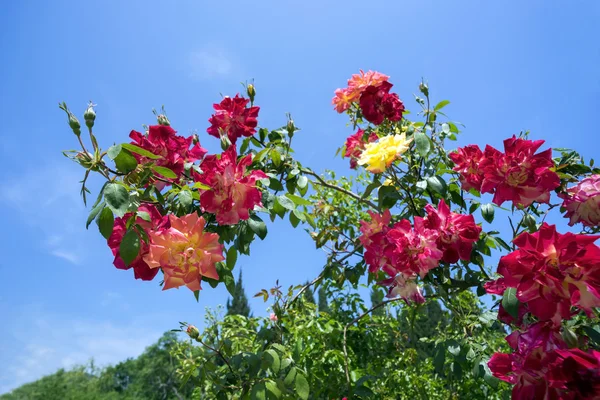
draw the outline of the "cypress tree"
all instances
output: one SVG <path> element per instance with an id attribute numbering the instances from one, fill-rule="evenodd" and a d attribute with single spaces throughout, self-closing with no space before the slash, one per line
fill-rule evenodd
<path id="1" fill-rule="evenodd" d="M 312 291 L 310 287 L 309 287 L 304 291 L 303 296 L 304 300 L 313 304 L 316 304 L 313 291 Z M 305 284 L 305 285 L 309 284 L 308 280 Z"/>
<path id="2" fill-rule="evenodd" d="M 377 305 L 381 303 L 382 302 L 384 297 L 384 293 L 376 287 L 372 287 L 371 291 L 370 296 L 372 307 Z M 384 315 L 385 310 L 383 306 L 376 309 L 371 312 L 371 315 Z"/>
<path id="3" fill-rule="evenodd" d="M 325 312 L 330 313 L 330 309 L 328 303 L 327 295 L 325 286 L 321 285 L 318 290 L 318 311 L 321 312 Z"/>
<path id="4" fill-rule="evenodd" d="M 230 302 L 229 298 L 226 305 L 227 311 L 227 315 L 241 315 L 247 317 L 251 317 L 251 312 L 247 297 L 243 286 L 242 277 L 242 271 L 240 270 L 239 276 L 237 282 L 236 280 L 235 287 L 233 297 Z"/>

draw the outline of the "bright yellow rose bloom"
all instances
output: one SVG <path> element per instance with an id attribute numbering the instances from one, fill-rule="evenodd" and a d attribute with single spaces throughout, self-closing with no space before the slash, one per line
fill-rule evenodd
<path id="1" fill-rule="evenodd" d="M 369 171 L 375 173 L 381 173 L 403 154 L 407 151 L 412 140 L 412 139 L 407 140 L 405 133 L 400 134 L 391 135 L 380 138 L 377 142 L 369 143 L 366 146 L 357 163 L 364 166 Z"/>

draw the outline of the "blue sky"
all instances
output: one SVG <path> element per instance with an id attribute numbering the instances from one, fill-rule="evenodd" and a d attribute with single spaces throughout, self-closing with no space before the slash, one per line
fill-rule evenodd
<path id="1" fill-rule="evenodd" d="M 197 304 L 187 290 L 161 291 L 157 282 L 134 281 L 132 272 L 116 271 L 104 240 L 94 229 L 84 230 L 86 212 L 77 192 L 82 170 L 62 156 L 60 150 L 75 148 L 75 140 L 57 103 L 64 100 L 80 115 L 89 99 L 98 104 L 96 133 L 103 147 L 126 140 L 129 131 L 154 122 L 151 109 L 165 105 L 174 128 L 185 136 L 197 129 L 204 146 L 215 152 L 219 143 L 204 133 L 213 103 L 242 89 L 239 82 L 255 78 L 261 110 L 259 121 L 263 127 L 283 126 L 288 110 L 302 130 L 294 141 L 297 157 L 315 170 L 334 169 L 347 172 L 347 162 L 333 157 L 349 132 L 345 119 L 330 108 L 333 91 L 361 68 L 386 72 L 409 109 L 416 110 L 413 95 L 422 76 L 428 81 L 434 98 L 452 100 L 446 111 L 467 127 L 459 143 L 489 143 L 499 148 L 503 139 L 526 128 L 552 146 L 578 148 L 587 158 L 595 156 L 599 144 L 596 113 L 600 105 L 600 49 L 593 39 L 600 13 L 600 3 L 593 1 L 570 3 L 550 1 L 460 2 L 415 1 L 307 1 L 207 2 L 180 1 L 74 2 L 6 2 L 0 15 L 0 76 L 2 80 L 0 169 L 4 185 L 0 198 L 6 229 L 2 230 L 0 271 L 3 281 L 0 297 L 0 393 L 55 370 L 94 358 L 102 365 L 136 355 L 179 321 L 202 322 L 204 308 L 226 303 L 226 289 L 205 287 Z M 272 285 L 278 277 L 285 286 L 317 276 L 324 257 L 305 233 L 281 221 L 271 226 L 268 240 L 254 244 L 251 257 L 238 259 L 249 295 Z M 250 300 L 255 314 L 264 315 L 267 306 L 258 299 Z"/>

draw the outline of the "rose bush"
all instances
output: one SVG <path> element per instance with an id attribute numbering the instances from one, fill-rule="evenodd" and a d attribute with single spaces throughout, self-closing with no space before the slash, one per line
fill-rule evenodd
<path id="1" fill-rule="evenodd" d="M 313 387 L 315 396 L 396 398 L 401 395 L 385 383 L 397 375 L 393 362 L 365 375 L 369 367 L 361 364 L 360 344 L 352 339 L 362 320 L 381 307 L 404 299 L 402 311 L 440 302 L 455 319 L 451 336 L 420 337 L 420 342 L 427 344 L 435 373 L 451 387 L 466 374 L 486 399 L 500 393 L 498 379 L 513 385 L 514 399 L 600 399 L 598 349 L 600 334 L 596 307 L 600 306 L 600 249 L 595 243 L 599 230 L 597 181 L 600 171 L 573 150 L 544 148 L 544 140 L 530 140 L 528 131 L 505 139 L 503 152 L 488 144 L 483 150 L 475 144 L 448 151 L 448 141 L 456 141 L 460 125 L 448 119 L 442 110 L 450 103 L 446 99 L 432 105 L 427 84 L 420 83 L 416 112 L 409 114 L 387 75 L 370 71 L 351 76 L 346 88 L 336 90 L 332 101 L 335 111 L 346 114 L 355 132 L 346 139 L 340 137 L 341 153 L 358 172 L 355 179 L 318 174 L 294 159 L 291 143 L 298 129 L 289 115 L 286 125 L 274 130 L 258 127 L 255 86 L 246 85 L 247 98 L 237 94 L 216 104 L 206 133 L 220 139 L 223 153 L 207 155 L 196 136 L 179 137 L 164 113 L 157 114 L 157 125 L 149 126 L 146 133 L 131 131 L 131 141 L 102 150 L 93 132 L 96 117 L 92 103 L 84 114 L 92 149 L 86 149 L 79 121 L 63 102 L 62 106 L 82 149 L 64 154 L 86 169 L 81 192 L 86 202 L 88 174 L 97 172 L 107 180 L 93 205 L 87 224 L 95 220 L 113 252 L 117 269 L 133 268 L 135 278 L 150 280 L 161 270 L 165 289 L 187 286 L 197 297 L 204 281 L 214 288 L 222 282 L 231 293 L 234 287 L 232 272 L 239 254 L 247 255 L 255 238 L 266 239 L 268 229 L 260 214 L 273 220 L 287 216 L 294 227 L 304 223 L 318 247 L 329 253 L 322 273 L 308 284 L 282 290 L 277 286 L 256 294 L 274 302 L 268 325 L 251 327 L 250 342 L 235 349 L 183 324 L 182 328 L 206 350 L 214 367 L 209 375 L 195 360 L 182 368 L 200 379 L 203 391 L 219 397 L 308 398 Z M 371 287 L 385 288 L 388 299 L 370 308 L 355 302 L 341 308 L 330 332 L 333 362 L 326 367 L 336 392 L 323 391 L 313 377 L 320 373 L 296 357 L 288 357 L 300 339 L 288 333 L 303 303 L 297 299 L 311 286 L 325 285 L 352 299 L 362 276 Z M 545 219 L 560 208 L 577 232 L 562 232 Z M 475 292 L 496 312 L 480 313 L 472 320 Z M 507 216 L 511 231 L 490 226 L 499 213 Z M 508 325 L 507 347 L 494 339 L 505 332 L 498 321 Z M 403 338 L 390 337 L 399 352 Z M 457 300 L 468 298 L 472 305 Z M 413 122 L 406 115 L 417 115 Z"/>

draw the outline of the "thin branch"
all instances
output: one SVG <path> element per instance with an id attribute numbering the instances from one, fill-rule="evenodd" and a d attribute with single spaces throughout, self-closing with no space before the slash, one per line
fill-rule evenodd
<path id="1" fill-rule="evenodd" d="M 311 286 L 323 279 L 324 275 L 324 271 L 312 281 L 303 286 L 295 296 L 291 298 L 290 302 L 286 302 L 286 304 L 283 309 L 288 309 L 297 299 L 298 298 Z"/>
<path id="2" fill-rule="evenodd" d="M 231 372 L 231 373 L 235 375 L 235 373 L 232 368 L 229 362 L 219 350 L 210 346 L 205 343 L 198 337 L 198 338 L 194 339 L 200 343 L 200 344 L 209 349 L 218 355 L 226 364 L 229 368 Z"/>
<path id="3" fill-rule="evenodd" d="M 326 181 L 316 173 L 310 170 L 302 168 L 301 171 L 302 173 L 313 176 L 317 179 L 319 185 L 332 189 L 336 190 L 349 196 L 360 202 L 365 204 L 376 210 L 380 210 L 378 206 L 372 202 L 366 199 L 363 199 L 361 196 L 341 187 L 330 183 Z"/>

